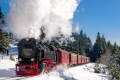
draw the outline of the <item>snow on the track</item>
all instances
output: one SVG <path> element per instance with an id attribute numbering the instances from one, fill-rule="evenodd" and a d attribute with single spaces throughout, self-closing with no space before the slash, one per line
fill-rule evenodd
<path id="1" fill-rule="evenodd" d="M 61 66 L 58 66 L 56 70 L 49 72 L 51 73 L 45 74 L 44 74 L 32 77 L 14 77 L 12 76 L 16 76 L 15 71 L 15 67 L 16 61 L 11 61 L 9 58 L 9 56 L 3 55 L 0 55 L 0 76 L 0 80 L 4 79 L 5 80 L 17 80 L 15 79 L 24 80 L 109 80 L 107 79 L 111 76 L 103 74 L 98 74 L 94 73 L 94 68 L 93 70 L 94 63 L 90 63 L 82 65 L 75 67 L 70 68 L 66 68 L 60 65 Z M 15 59 L 17 56 L 18 55 L 14 55 Z M 3 56 L 3 59 L 1 59 L 2 56 Z"/>

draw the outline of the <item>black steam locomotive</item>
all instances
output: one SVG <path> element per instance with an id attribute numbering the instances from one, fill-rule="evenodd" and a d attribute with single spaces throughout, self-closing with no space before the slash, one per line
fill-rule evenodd
<path id="1" fill-rule="evenodd" d="M 44 69 L 45 65 L 44 61 L 46 61 L 41 59 L 50 59 L 52 63 L 53 62 L 57 62 L 57 56 L 56 49 L 53 45 L 52 47 L 52 44 L 43 43 L 42 41 L 36 41 L 36 39 L 32 38 L 25 38 L 21 40 L 18 44 L 18 62 L 20 63 L 15 66 L 19 67 L 19 70 L 15 72 L 19 75 L 20 74 L 24 74 L 23 71 L 27 70 L 25 69 L 30 69 L 31 71 L 30 67 L 31 68 L 30 64 L 32 65 L 34 69 L 38 70 L 37 72 L 39 73 Z M 33 74 L 36 74 L 34 73 L 30 72 Z M 27 73 L 28 72 L 24 73 L 27 74 Z M 24 64 L 24 69 L 23 67 Z M 26 66 L 29 65 L 28 67 Z"/>

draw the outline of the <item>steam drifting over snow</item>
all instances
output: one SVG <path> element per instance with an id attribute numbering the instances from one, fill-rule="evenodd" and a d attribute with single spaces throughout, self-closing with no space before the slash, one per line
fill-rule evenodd
<path id="1" fill-rule="evenodd" d="M 72 29 L 72 19 L 74 15 L 74 11 L 75 12 L 78 5 L 80 1 L 81 0 L 12 0 L 11 4 L 11 8 L 9 14 L 7 16 L 7 20 L 8 26 L 9 26 L 11 31 L 15 34 L 17 38 L 22 39 L 20 38 L 31 37 L 38 38 L 41 32 L 40 31 L 40 27 L 41 29 L 43 25 L 45 29 L 44 31 L 46 35 L 46 39 L 51 39 L 53 37 L 58 36 L 62 34 L 65 36 L 69 37 L 71 35 Z"/>

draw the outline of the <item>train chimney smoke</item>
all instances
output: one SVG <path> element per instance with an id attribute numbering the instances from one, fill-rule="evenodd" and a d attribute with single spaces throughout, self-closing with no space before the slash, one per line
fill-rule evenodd
<path id="1" fill-rule="evenodd" d="M 19 39 L 27 37 L 31 37 L 38 38 L 41 33 L 40 30 L 42 27 L 43 25 L 44 27 L 44 32 L 46 35 L 45 39 L 52 39 L 50 38 L 55 37 L 61 35 L 61 34 L 68 37 L 71 35 L 73 29 L 72 28 L 72 20 L 77 7 L 80 1 L 81 0 L 12 0 L 10 6 L 10 11 L 7 16 L 7 23 L 9 27 L 11 32 Z"/>

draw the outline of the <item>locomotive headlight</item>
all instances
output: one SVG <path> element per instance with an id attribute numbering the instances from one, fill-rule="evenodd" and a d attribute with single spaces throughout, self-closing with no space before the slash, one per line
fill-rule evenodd
<path id="1" fill-rule="evenodd" d="M 18 61 L 22 61 L 21 57 L 20 59 L 19 57 Z"/>
<path id="2" fill-rule="evenodd" d="M 34 58 L 31 58 L 31 61 L 34 61 Z"/>
<path id="3" fill-rule="evenodd" d="M 29 38 L 27 36 L 26 41 L 29 41 Z"/>

